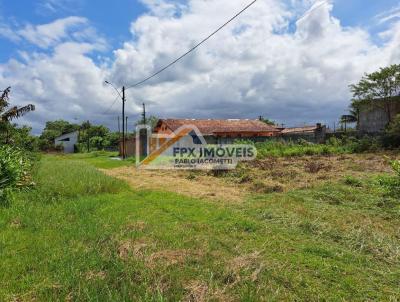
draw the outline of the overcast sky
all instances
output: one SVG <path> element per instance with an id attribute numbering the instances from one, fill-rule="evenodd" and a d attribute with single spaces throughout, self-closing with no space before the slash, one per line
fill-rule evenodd
<path id="1" fill-rule="evenodd" d="M 392 0 L 336 0 L 332 1 L 296 0 L 258 0 L 252 7 L 195 52 L 157 77 L 141 86 L 127 91 L 127 113 L 132 123 L 139 118 L 142 102 L 146 103 L 149 114 L 167 118 L 256 118 L 260 115 L 290 126 L 322 122 L 332 126 L 341 114 L 345 113 L 351 96 L 347 85 L 358 81 L 363 74 L 400 61 L 400 2 Z M 37 110 L 20 119 L 18 123 L 31 125 L 36 133 L 40 133 L 46 120 L 64 119 L 73 122 L 89 121 L 105 124 L 114 129 L 121 105 L 120 99 L 110 108 L 116 98 L 116 92 L 110 87 L 103 84 L 106 79 L 119 87 L 137 82 L 170 62 L 206 36 L 248 4 L 252 0 L 120 0 L 116 1 L 72 0 L 0 0 L 0 89 L 12 85 L 12 104 L 34 103 Z"/>

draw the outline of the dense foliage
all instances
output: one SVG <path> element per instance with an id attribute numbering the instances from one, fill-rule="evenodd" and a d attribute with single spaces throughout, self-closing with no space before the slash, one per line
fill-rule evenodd
<path id="1" fill-rule="evenodd" d="M 400 65 L 395 64 L 381 69 L 370 74 L 366 74 L 357 84 L 349 85 L 353 96 L 352 108 L 358 108 L 358 105 L 366 101 L 383 102 L 383 107 L 388 117 L 388 121 L 392 121 L 394 117 L 392 111 L 390 104 L 392 98 L 400 95 Z"/>
<path id="2" fill-rule="evenodd" d="M 7 204 L 10 200 L 12 194 L 15 190 L 28 184 L 30 179 L 30 175 L 29 173 L 32 166 L 31 161 L 24 153 L 22 150 L 8 146 L 0 146 L 0 204 Z"/>
<path id="3" fill-rule="evenodd" d="M 77 152 L 87 152 L 95 150 L 114 149 L 118 149 L 119 134 L 111 131 L 106 127 L 102 125 L 94 125 L 87 121 L 82 123 L 81 125 L 77 124 L 73 124 L 63 120 L 48 121 L 40 137 L 40 150 L 46 151 L 55 150 L 54 142 L 55 138 L 63 134 L 79 131 L 79 140 L 77 146 Z"/>

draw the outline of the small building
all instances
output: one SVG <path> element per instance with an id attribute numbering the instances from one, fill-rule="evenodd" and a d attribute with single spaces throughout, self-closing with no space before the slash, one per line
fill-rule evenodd
<path id="1" fill-rule="evenodd" d="M 362 133 L 379 133 L 383 132 L 388 124 L 395 118 L 397 114 L 400 114 L 400 97 L 394 97 L 389 101 L 379 100 L 365 101 L 359 106 L 358 123 L 358 130 Z"/>
<path id="2" fill-rule="evenodd" d="M 254 141 L 262 141 L 268 138 L 279 135 L 280 131 L 274 127 L 259 120 L 241 119 L 224 119 L 226 120 L 218 119 L 160 119 L 157 124 L 154 130 L 154 133 L 167 135 L 186 125 L 196 126 L 208 144 L 230 144 L 239 139 L 246 139 Z"/>
<path id="3" fill-rule="evenodd" d="M 74 153 L 75 149 L 75 145 L 79 142 L 78 141 L 79 132 L 77 131 L 69 133 L 65 134 L 64 134 L 56 138 L 54 143 L 56 147 L 58 146 L 62 146 L 63 148 L 64 153 Z"/>
<path id="4" fill-rule="evenodd" d="M 286 128 L 282 129 L 281 134 L 281 136 L 285 139 L 296 141 L 303 139 L 304 140 L 315 143 L 324 143 L 326 138 L 326 133 L 327 131 L 326 126 L 319 123 L 315 124 L 317 125 L 310 126 L 306 126 L 290 128 Z"/>

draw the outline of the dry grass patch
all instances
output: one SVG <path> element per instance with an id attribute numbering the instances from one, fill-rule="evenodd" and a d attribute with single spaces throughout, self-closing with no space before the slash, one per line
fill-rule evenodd
<path id="1" fill-rule="evenodd" d="M 107 174 L 126 181 L 135 189 L 146 189 L 172 192 L 196 198 L 218 201 L 241 202 L 252 193 L 258 193 L 262 194 L 280 192 L 285 192 L 295 189 L 306 189 L 315 187 L 327 181 L 335 181 L 340 180 L 347 176 L 351 176 L 363 178 L 369 177 L 373 174 L 388 173 L 392 172 L 384 157 L 384 154 L 351 154 L 336 156 L 310 156 L 278 158 L 274 157 L 257 160 L 243 164 L 233 171 L 220 171 L 216 173 L 208 173 L 204 171 L 186 171 L 166 170 L 162 171 L 140 170 L 133 167 L 124 167 L 102 171 Z"/>
<path id="2" fill-rule="evenodd" d="M 97 271 L 99 272 L 93 271 L 89 271 L 85 274 L 86 280 L 104 280 L 106 277 L 106 272 L 102 271 Z"/>
<path id="3" fill-rule="evenodd" d="M 260 256 L 260 252 L 256 251 L 255 252 L 248 254 L 243 255 L 236 257 L 229 261 L 227 268 L 227 274 L 225 278 L 224 283 L 228 284 L 231 287 L 242 280 L 242 279 L 249 280 L 253 282 L 257 281 L 259 275 L 264 268 L 264 264 Z M 245 275 L 245 277 L 242 276 Z"/>
<path id="4" fill-rule="evenodd" d="M 187 293 L 184 299 L 184 301 L 191 302 L 203 302 L 208 301 L 207 296 L 209 290 L 208 286 L 205 282 L 196 280 L 191 280 L 185 287 L 185 291 L 186 289 Z"/>
<path id="5" fill-rule="evenodd" d="M 106 174 L 126 181 L 135 189 L 142 189 L 159 190 L 176 193 L 196 198 L 201 198 L 219 201 L 241 202 L 245 194 L 245 188 L 241 188 L 233 184 L 227 183 L 220 179 L 211 176 L 199 171 L 194 178 L 187 176 L 192 175 L 190 171 L 181 171 L 169 170 L 163 171 L 139 170 L 133 167 L 122 167 L 117 169 L 103 170 Z"/>
<path id="6" fill-rule="evenodd" d="M 191 260 L 198 259 L 202 256 L 202 253 L 189 250 L 181 249 L 175 250 L 164 250 L 152 253 L 146 260 L 147 265 L 153 269 L 159 262 L 165 267 L 179 264 L 183 264 L 189 257 Z"/>
<path id="7" fill-rule="evenodd" d="M 144 241 L 145 240 L 131 241 L 133 240 L 128 240 L 120 243 L 120 244 L 117 251 L 119 258 L 126 260 L 130 258 L 131 257 L 138 258 L 140 259 L 144 257 L 144 253 L 149 244 Z"/>

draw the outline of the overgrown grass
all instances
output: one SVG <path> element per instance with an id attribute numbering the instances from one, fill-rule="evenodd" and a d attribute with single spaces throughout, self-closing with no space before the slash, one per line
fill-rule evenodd
<path id="1" fill-rule="evenodd" d="M 366 137 L 361 139 L 357 139 L 352 137 L 346 137 L 342 139 L 332 138 L 328 140 L 326 144 L 314 144 L 303 140 L 297 141 L 272 140 L 261 143 L 257 143 L 255 144 L 257 148 L 259 158 L 263 158 L 268 156 L 279 157 L 283 157 L 311 155 L 332 155 L 371 152 L 375 152 L 381 148 L 380 143 L 377 138 Z"/>
<path id="2" fill-rule="evenodd" d="M 263 158 L 268 156 L 281 157 L 311 155 L 322 155 L 339 154 L 350 153 L 351 150 L 347 147 L 343 146 L 339 146 L 316 144 L 302 144 L 291 142 L 269 141 L 270 142 L 258 143 L 256 145 L 257 149 L 259 158 Z"/>
<path id="3" fill-rule="evenodd" d="M 0 208 L 0 301 L 11 301 L 218 301 L 315 301 L 319 300 L 340 301 L 397 301 L 400 296 L 400 267 L 399 250 L 400 206 L 397 199 L 385 196 L 386 192 L 375 179 L 362 180 L 354 179 L 328 184 L 312 189 L 291 191 L 287 193 L 259 194 L 238 204 L 210 202 L 164 192 L 146 191 L 131 191 L 122 183 L 106 177 L 81 161 L 51 157 L 44 160 L 36 177 L 37 185 L 36 193 L 23 193 L 10 208 Z M 57 202 L 48 203 L 49 197 L 56 196 Z"/>
<path id="4" fill-rule="evenodd" d="M 84 161 L 74 160 L 67 160 L 57 157 L 46 157 L 41 162 L 35 175 L 35 181 L 38 185 L 28 194 L 42 202 L 49 202 L 64 199 L 70 199 L 90 195 L 95 195 L 105 193 L 117 193 L 126 188 L 125 184 L 100 172 L 92 165 Z"/>

